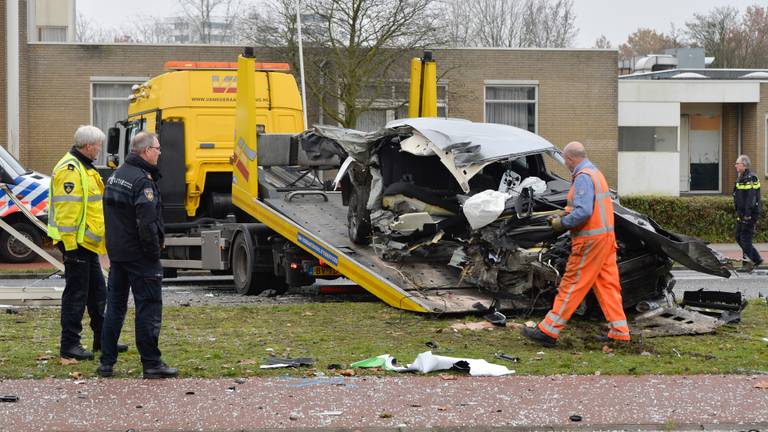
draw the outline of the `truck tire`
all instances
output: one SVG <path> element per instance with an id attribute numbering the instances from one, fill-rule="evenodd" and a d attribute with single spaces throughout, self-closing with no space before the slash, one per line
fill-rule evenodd
<path id="1" fill-rule="evenodd" d="M 239 233 L 233 242 L 231 258 L 231 266 L 235 288 L 238 294 L 245 295 L 254 295 L 258 294 L 266 288 L 264 281 L 258 278 L 258 273 L 254 272 L 253 257 L 253 249 L 251 243 L 244 233 Z"/>
<path id="2" fill-rule="evenodd" d="M 356 187 L 352 193 L 348 205 L 348 213 L 347 217 L 348 235 L 351 241 L 356 244 L 362 245 L 366 245 L 370 244 L 372 230 L 370 218 L 370 213 L 366 206 L 366 200 Z"/>
<path id="3" fill-rule="evenodd" d="M 0 234 L 0 256 L 5 262 L 16 263 L 22 263 L 31 262 L 35 260 L 37 256 L 36 252 L 29 248 L 20 241 L 11 235 L 6 231 L 2 230 Z M 41 246 L 43 239 L 42 234 L 37 227 L 31 225 L 23 222 L 9 224 L 19 232 L 38 246 Z"/>

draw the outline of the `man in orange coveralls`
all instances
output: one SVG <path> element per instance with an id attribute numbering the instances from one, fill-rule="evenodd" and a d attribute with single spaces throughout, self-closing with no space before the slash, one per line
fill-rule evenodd
<path id="1" fill-rule="evenodd" d="M 609 323 L 608 339 L 629 342 L 630 334 L 623 308 L 616 256 L 616 240 L 614 230 L 614 214 L 610 192 L 604 176 L 587 158 L 583 143 L 571 142 L 564 149 L 565 162 L 572 175 L 572 182 L 567 198 L 566 216 L 552 218 L 548 221 L 555 231 L 564 232 L 567 228 L 571 231 L 572 242 L 571 253 L 552 308 L 536 328 L 523 328 L 522 335 L 544 346 L 553 347 L 569 319 L 593 286 L 600 305 Z"/>

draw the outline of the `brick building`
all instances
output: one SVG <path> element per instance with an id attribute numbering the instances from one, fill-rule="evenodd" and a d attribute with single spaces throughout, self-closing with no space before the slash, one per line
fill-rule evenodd
<path id="1" fill-rule="evenodd" d="M 440 114 L 452 117 L 511 124 L 534 131 L 561 147 L 572 140 L 585 142 L 592 159 L 603 169 L 611 186 L 617 183 L 617 52 L 608 50 L 548 49 L 435 49 L 434 53 L 440 77 Z M 213 61 L 235 61 L 241 46 L 181 45 L 85 44 L 28 42 L 24 25 L 19 27 L 19 92 L 20 96 L 18 154 L 20 160 L 32 169 L 47 172 L 70 145 L 73 131 L 80 124 L 92 123 L 104 127 L 125 116 L 129 86 L 163 72 L 163 64 L 170 60 Z M 8 146 L 8 118 L 6 94 L 6 72 L 2 69 L 0 76 L 3 84 L 0 96 L 0 144 Z M 371 128 L 399 115 L 395 110 L 381 109 L 370 112 L 357 124 L 361 128 Z M 319 121 L 318 102 L 308 97 L 308 115 L 311 123 Z M 257 58 L 266 61 L 282 61 L 268 50 L 257 50 Z M 0 53 L 6 62 L 6 31 L 0 33 Z M 19 0 L 20 22 L 25 22 L 26 1 Z M 407 80 L 409 69 L 402 66 L 402 81 Z M 0 19 L 5 22 L 6 7 L 0 7 Z"/>

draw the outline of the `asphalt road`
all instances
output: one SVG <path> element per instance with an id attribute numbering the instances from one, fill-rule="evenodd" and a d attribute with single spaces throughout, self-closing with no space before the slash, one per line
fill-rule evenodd
<path id="1" fill-rule="evenodd" d="M 263 304 L 296 304 L 316 302 L 363 301 L 378 301 L 375 297 L 366 293 L 359 293 L 337 295 L 319 294 L 318 290 L 321 285 L 290 290 L 287 294 L 275 297 L 267 296 L 242 296 L 236 293 L 231 284 L 231 277 L 223 276 L 185 276 L 177 278 L 164 280 L 164 304 L 169 305 L 224 305 Z M 736 273 L 728 279 L 687 270 L 676 270 L 672 272 L 677 281 L 674 292 L 678 299 L 682 299 L 684 291 L 701 289 L 733 292 L 740 291 L 749 299 L 768 296 L 768 270 L 758 270 L 750 274 Z M 49 279 L 0 279 L 0 288 L 5 287 L 55 287 L 62 289 L 64 285 L 63 278 L 56 277 Z M 322 285 L 353 285 L 348 281 L 329 281 Z"/>

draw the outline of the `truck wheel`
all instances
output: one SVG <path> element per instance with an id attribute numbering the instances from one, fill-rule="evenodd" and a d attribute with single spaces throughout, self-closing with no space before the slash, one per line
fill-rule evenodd
<path id="1" fill-rule="evenodd" d="M 29 248 L 20 241 L 3 230 L 0 236 L 0 256 L 4 261 L 12 263 L 22 263 L 34 261 L 37 256 L 36 252 Z M 15 229 L 38 246 L 42 246 L 42 235 L 38 228 L 26 223 L 18 222 L 10 225 Z"/>
<path id="2" fill-rule="evenodd" d="M 266 288 L 264 281 L 259 279 L 253 269 L 253 251 L 250 242 L 248 242 L 244 234 L 238 234 L 233 242 L 232 251 L 231 265 L 235 288 L 238 294 L 245 295 L 254 295 L 259 293 Z"/>
<path id="3" fill-rule="evenodd" d="M 348 236 L 353 243 L 361 245 L 370 245 L 372 229 L 370 219 L 370 213 L 366 207 L 366 202 L 356 188 L 352 193 L 348 205 L 348 213 L 347 217 L 348 227 Z"/>

